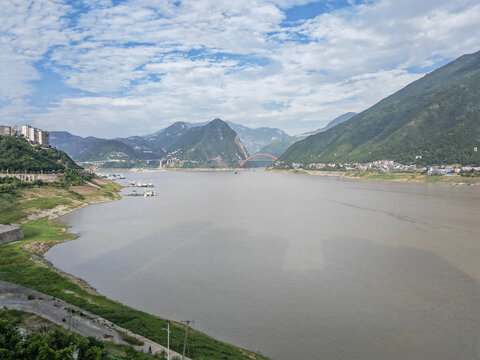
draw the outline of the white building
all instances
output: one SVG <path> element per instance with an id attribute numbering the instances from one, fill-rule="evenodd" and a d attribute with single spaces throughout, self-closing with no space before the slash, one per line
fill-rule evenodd
<path id="1" fill-rule="evenodd" d="M 0 125 L 0 135 L 11 135 L 9 136 L 16 135 L 17 133 L 17 127 L 15 126 L 10 126 Z"/>
<path id="2" fill-rule="evenodd" d="M 36 144 L 44 146 L 49 146 L 49 133 L 40 129 L 35 128 L 28 125 L 22 125 L 21 130 L 21 134 L 30 142 L 34 144 Z"/>

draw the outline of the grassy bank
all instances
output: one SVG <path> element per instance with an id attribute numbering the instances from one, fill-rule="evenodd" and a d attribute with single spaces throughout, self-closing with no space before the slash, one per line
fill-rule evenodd
<path id="1" fill-rule="evenodd" d="M 55 244 L 73 239 L 76 235 L 68 233 L 66 225 L 48 219 L 60 214 L 91 203 L 117 198 L 117 185 L 104 181 L 99 188 L 88 186 L 75 187 L 64 189 L 45 187 L 21 190 L 14 194 L 0 194 L 0 223 L 20 223 L 26 237 L 21 242 L 0 245 L 0 280 L 9 281 L 54 296 L 109 320 L 118 325 L 166 346 L 167 334 L 162 329 L 166 328 L 167 322 L 161 318 L 128 307 L 98 294 L 80 280 L 62 273 L 50 265 L 42 256 L 45 251 Z M 189 334 L 189 356 L 198 359 L 267 359 L 262 356 L 213 339 L 202 333 L 192 330 Z M 172 323 L 170 347 L 181 354 L 183 347 L 184 328 L 179 324 Z"/>
<path id="2" fill-rule="evenodd" d="M 480 185 L 480 177 L 476 176 L 444 175 L 429 175 L 418 172 L 412 172 L 384 173 L 372 171 L 332 171 L 310 170 L 305 170 L 301 169 L 297 170 L 280 170 L 270 169 L 267 171 L 292 174 L 301 174 L 319 176 L 333 176 L 349 178 L 363 180 L 384 181 L 411 182 L 424 183 L 431 183 L 454 184 L 462 183 L 468 185 Z"/>

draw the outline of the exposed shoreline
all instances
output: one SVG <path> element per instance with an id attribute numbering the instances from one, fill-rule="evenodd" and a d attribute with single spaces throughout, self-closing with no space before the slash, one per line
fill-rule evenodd
<path id="1" fill-rule="evenodd" d="M 35 242 L 29 242 L 21 247 L 30 253 L 33 262 L 42 266 L 47 266 L 53 271 L 67 279 L 89 293 L 102 296 L 97 290 L 84 280 L 71 274 L 64 272 L 56 267 L 44 257 L 44 254 L 56 245 L 77 239 L 81 234 L 69 233 L 72 238 L 46 242 L 41 241 Z M 86 207 L 90 205 L 105 203 L 119 200 L 123 197 L 117 192 L 119 198 L 109 198 L 105 196 L 99 196 L 92 199 L 84 199 L 87 201 L 78 201 L 71 206 L 59 205 L 51 209 L 41 210 L 37 210 L 29 214 L 20 224 L 25 224 L 31 221 L 46 218 L 50 221 L 54 221 L 65 226 L 65 232 L 68 232 L 68 226 L 57 219 L 72 212 Z M 108 182 L 97 178 L 98 184 L 90 183 L 86 184 L 83 188 L 89 187 L 101 189 L 99 186 Z M 118 191 L 122 188 L 120 184 L 115 183 Z"/>
<path id="2" fill-rule="evenodd" d="M 466 177 L 458 175 L 428 175 L 417 173 L 409 173 L 405 172 L 393 173 L 379 173 L 356 171 L 335 171 L 307 170 L 301 169 L 297 170 L 291 169 L 287 170 L 273 169 L 266 169 L 267 172 L 296 175 L 305 175 L 331 177 L 335 177 L 355 180 L 368 181 L 408 182 L 409 183 L 419 183 L 459 185 L 480 185 L 480 177 Z"/>
<path id="3" fill-rule="evenodd" d="M 367 181 L 379 181 L 398 182 L 419 183 L 460 185 L 480 185 L 480 176 L 470 177 L 455 175 L 428 175 L 415 172 L 380 173 L 365 171 L 331 171 L 296 169 L 279 169 L 257 168 L 160 168 L 156 169 L 146 168 L 131 168 L 129 169 L 102 169 L 103 171 L 114 172 L 140 173 L 167 172 L 171 171 L 176 172 L 239 172 L 254 171 L 260 169 L 267 172 L 285 174 L 306 175 L 343 178 L 347 179 Z"/>
<path id="4" fill-rule="evenodd" d="M 181 172 L 221 172 L 250 171 L 258 168 L 130 168 L 122 169 L 108 168 L 103 169 L 98 169 L 102 171 L 118 173 L 125 172 L 129 173 L 156 172 L 180 171 Z"/>

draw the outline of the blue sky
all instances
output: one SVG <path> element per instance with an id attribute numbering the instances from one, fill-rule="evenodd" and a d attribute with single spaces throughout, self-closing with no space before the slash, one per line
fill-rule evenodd
<path id="1" fill-rule="evenodd" d="M 361 111 L 430 71 L 463 54 L 480 51 L 480 2 L 469 0 L 446 1 L 442 0 L 329 0 L 319 1 L 297 0 L 162 0 L 111 1 L 107 0 L 7 0 L 0 14 L 0 124 L 17 124 L 28 123 L 49 130 L 65 130 L 83 136 L 115 137 L 151 133 L 176 121 L 204 122 L 218 117 L 251 127 L 267 126 L 280 128 L 294 134 L 318 128 L 345 112 Z"/>

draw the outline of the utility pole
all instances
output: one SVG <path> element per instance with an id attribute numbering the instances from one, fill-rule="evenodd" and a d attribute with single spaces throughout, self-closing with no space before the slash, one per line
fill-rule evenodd
<path id="1" fill-rule="evenodd" d="M 68 331 L 71 332 L 75 330 L 74 316 L 75 315 L 71 314 L 67 316 L 68 320 Z"/>
<path id="2" fill-rule="evenodd" d="M 180 322 L 187 324 L 186 325 L 185 335 L 184 342 L 182 357 L 182 360 L 184 360 L 185 356 L 186 345 L 187 343 L 188 332 L 189 324 L 192 323 L 193 323 L 193 321 L 187 320 L 183 321 Z"/>
<path id="3" fill-rule="evenodd" d="M 170 351 L 169 347 L 170 333 L 170 321 L 167 321 L 167 329 L 163 328 L 162 330 L 166 330 L 167 332 L 167 360 L 170 360 Z"/>

